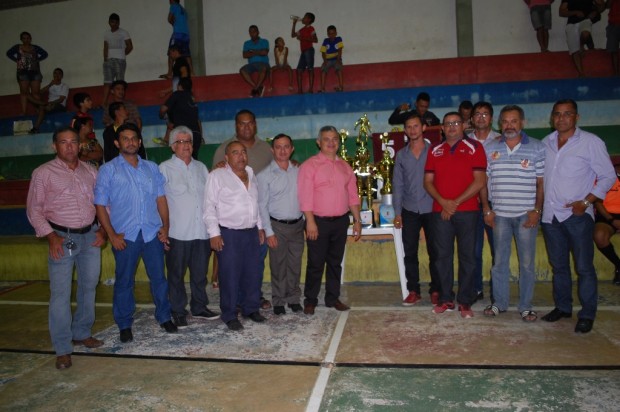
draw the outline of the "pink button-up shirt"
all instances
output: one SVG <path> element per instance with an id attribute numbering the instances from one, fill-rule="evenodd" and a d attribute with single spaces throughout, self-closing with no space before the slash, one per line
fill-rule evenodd
<path id="1" fill-rule="evenodd" d="M 80 161 L 76 170 L 71 170 L 63 160 L 56 158 L 35 169 L 32 175 L 27 200 L 27 216 L 38 237 L 46 236 L 53 231 L 48 221 L 70 228 L 81 228 L 93 223 L 95 217 L 94 196 L 94 189 L 97 172 L 95 168 L 85 163 Z"/>
<path id="2" fill-rule="evenodd" d="M 258 200 L 258 184 L 251 167 L 246 166 L 249 180 L 249 184 L 247 188 L 227 164 L 224 168 L 214 169 L 207 177 L 205 190 L 203 219 L 206 225 L 209 237 L 220 236 L 220 226 L 232 229 L 246 229 L 256 227 L 263 229 L 259 213 Z"/>
<path id="3" fill-rule="evenodd" d="M 348 212 L 351 206 L 360 204 L 356 182 L 356 177 L 348 163 L 338 157 L 334 160 L 328 159 L 324 154 L 320 153 L 306 160 L 300 167 L 298 178 L 298 192 L 300 208 L 302 212 L 312 212 L 316 216 L 330 217 L 341 216 Z"/>

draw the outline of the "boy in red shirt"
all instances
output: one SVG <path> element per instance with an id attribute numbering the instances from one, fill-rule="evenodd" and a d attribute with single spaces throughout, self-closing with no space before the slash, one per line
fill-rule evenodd
<path id="1" fill-rule="evenodd" d="M 311 24 L 315 21 L 315 17 L 313 13 L 308 12 L 304 16 L 301 21 L 305 26 L 298 31 L 296 31 L 297 17 L 293 21 L 291 35 L 293 38 L 297 38 L 300 42 L 301 55 L 300 56 L 297 68 L 297 73 L 298 93 L 303 94 L 302 81 L 303 70 L 307 69 L 309 76 L 309 93 L 313 93 L 314 73 L 314 59 L 315 51 L 312 44 L 318 42 L 314 27 Z"/>

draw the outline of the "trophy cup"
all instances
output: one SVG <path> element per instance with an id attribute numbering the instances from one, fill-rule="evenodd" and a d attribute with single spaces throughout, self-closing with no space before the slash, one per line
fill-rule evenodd
<path id="1" fill-rule="evenodd" d="M 357 186 L 361 204 L 361 209 L 360 214 L 363 227 L 370 227 L 373 225 L 374 215 L 372 208 L 373 181 L 376 170 L 369 162 L 370 154 L 367 147 L 368 137 L 371 133 L 370 128 L 370 123 L 365 113 L 355 124 L 355 129 L 359 128 L 359 133 L 356 140 L 357 148 L 354 164 L 354 171 L 357 177 Z"/>
<path id="2" fill-rule="evenodd" d="M 345 143 L 347 138 L 348 138 L 349 133 L 346 129 L 341 129 L 339 133 L 340 141 L 341 143 L 339 152 L 339 156 L 348 163 L 353 169 L 355 159 L 351 157 L 349 157 L 347 151 Z"/>
<path id="3" fill-rule="evenodd" d="M 380 192 L 382 196 L 382 202 L 379 209 L 379 224 L 383 227 L 392 227 L 395 214 L 392 202 L 392 181 L 393 177 L 394 161 L 391 157 L 391 153 L 388 149 L 388 144 L 389 140 L 388 133 L 383 133 L 381 140 L 384 148 L 382 160 L 378 164 L 377 169 L 380 176 L 383 181 L 383 186 Z"/>

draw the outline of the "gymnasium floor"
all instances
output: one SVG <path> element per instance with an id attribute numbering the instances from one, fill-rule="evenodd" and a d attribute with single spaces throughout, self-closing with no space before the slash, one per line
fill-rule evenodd
<path id="1" fill-rule="evenodd" d="M 462 320 L 457 311 L 440 315 L 433 314 L 427 298 L 414 307 L 401 307 L 398 283 L 344 284 L 342 298 L 352 306 L 351 312 L 340 313 L 320 305 L 314 317 L 289 312 L 280 318 L 265 310 L 266 324 L 242 320 L 246 329 L 240 333 L 229 332 L 221 321 L 199 321 L 194 319 L 176 335 L 166 335 L 155 322 L 147 283 L 138 282 L 136 292 L 138 304 L 132 344 L 120 344 L 111 313 L 112 287 L 100 284 L 97 297 L 97 319 L 92 333 L 106 342 L 102 349 L 74 351 L 72 368 L 57 372 L 47 328 L 48 283 L 0 282 L 0 410 L 21 411 L 304 411 L 469 411 L 617 411 L 620 403 L 620 287 L 601 280 L 598 318 L 590 335 L 574 334 L 575 317 L 550 324 L 542 321 L 523 323 L 514 307 L 496 318 L 486 318 L 481 314 L 489 299 L 474 305 L 475 318 Z M 534 307 L 541 316 L 552 308 L 551 283 L 541 282 L 536 285 Z M 209 286 L 210 308 L 217 309 L 218 293 Z M 262 287 L 269 297 L 269 284 Z M 516 284 L 512 296 L 516 302 Z"/>

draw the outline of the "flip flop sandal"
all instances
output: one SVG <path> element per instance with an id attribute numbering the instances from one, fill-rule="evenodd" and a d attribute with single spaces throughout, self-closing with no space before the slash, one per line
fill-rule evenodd
<path id="1" fill-rule="evenodd" d="M 536 321 L 538 317 L 536 312 L 531 310 L 526 310 L 522 312 L 521 313 L 521 317 L 524 322 L 532 322 Z"/>
<path id="2" fill-rule="evenodd" d="M 498 314 L 506 311 L 501 311 L 497 306 L 493 305 L 489 305 L 484 309 L 483 314 L 486 316 L 490 317 L 494 317 L 500 315 Z"/>

